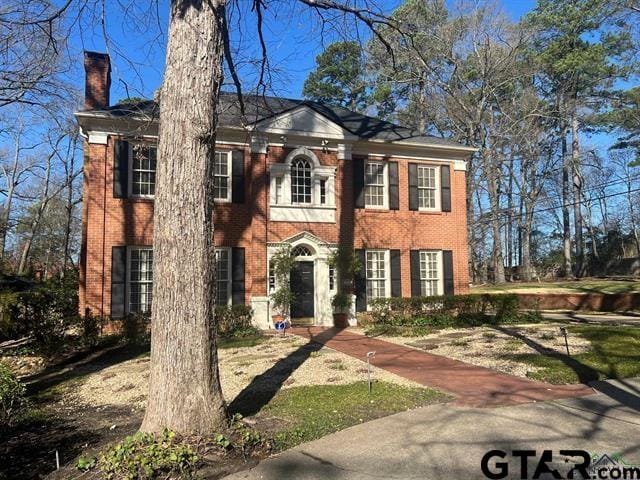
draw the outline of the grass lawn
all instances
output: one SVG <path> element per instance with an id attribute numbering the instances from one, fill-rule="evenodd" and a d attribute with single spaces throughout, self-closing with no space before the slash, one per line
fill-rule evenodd
<path id="1" fill-rule="evenodd" d="M 640 328 L 633 327 L 605 326 L 581 326 L 579 327 L 570 327 L 570 334 L 582 336 L 591 342 L 591 349 L 586 352 L 569 357 L 564 355 L 508 354 L 504 357 L 534 366 L 542 369 L 529 373 L 530 378 L 556 384 L 586 382 L 597 380 L 633 377 L 640 376 Z"/>
<path id="2" fill-rule="evenodd" d="M 223 349 L 239 348 L 252 347 L 259 345 L 267 341 L 268 337 L 264 335 L 260 334 L 256 334 L 256 335 L 222 338 L 218 340 L 218 348 Z"/>
<path id="3" fill-rule="evenodd" d="M 277 450 L 283 450 L 304 442 L 310 441 L 357 424 L 410 409 L 448 400 L 448 396 L 435 390 L 417 387 L 408 387 L 385 382 L 375 382 L 370 396 L 366 382 L 357 382 L 353 384 L 329 386 L 325 385 L 298 387 L 281 391 L 260 412 L 259 417 L 274 417 L 284 420 L 286 425 L 274 434 Z"/>
<path id="4" fill-rule="evenodd" d="M 581 280 L 569 281 L 547 282 L 513 283 L 508 283 L 497 285 L 492 285 L 472 287 L 471 293 L 627 293 L 640 292 L 640 280 L 619 280 L 590 278 Z"/>

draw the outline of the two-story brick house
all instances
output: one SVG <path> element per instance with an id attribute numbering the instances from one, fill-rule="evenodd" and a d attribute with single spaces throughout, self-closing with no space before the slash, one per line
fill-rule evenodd
<path id="1" fill-rule="evenodd" d="M 222 93 L 215 156 L 216 207 L 214 216 L 218 283 L 218 303 L 245 303 L 253 307 L 256 324 L 266 329 L 270 324 L 269 293 L 274 287 L 269 268 L 270 257 L 283 245 L 292 248 L 297 258 L 291 284 L 297 298 L 291 310 L 291 318 L 311 317 L 316 325 L 332 324 L 331 300 L 337 289 L 336 273 L 329 265 L 328 258 L 339 244 L 354 248 L 363 267 L 355 280 L 356 310 L 366 310 L 371 299 L 379 297 L 462 293 L 468 290 L 468 265 L 465 181 L 466 159 L 475 150 L 444 139 L 416 134 L 409 129 L 340 108 L 314 102 L 268 97 L 245 97 L 246 115 L 241 117 L 235 95 Z M 114 318 L 149 309 L 151 303 L 153 250 L 153 204 L 159 107 L 154 101 L 109 105 L 110 68 L 108 55 L 86 52 L 85 57 L 86 83 L 85 109 L 75 114 L 85 141 L 83 234 L 80 295 L 81 309 Z"/>

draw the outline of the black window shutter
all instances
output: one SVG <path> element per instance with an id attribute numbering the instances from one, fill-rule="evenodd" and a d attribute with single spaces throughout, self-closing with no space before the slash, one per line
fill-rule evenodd
<path id="1" fill-rule="evenodd" d="M 245 304 L 245 248 L 232 248 L 232 304 Z"/>
<path id="2" fill-rule="evenodd" d="M 422 296 L 421 282 L 420 273 L 420 250 L 410 250 L 410 265 L 411 287 L 411 297 L 418 297 Z"/>
<path id="3" fill-rule="evenodd" d="M 453 257 L 453 252 L 449 250 L 442 250 L 443 266 L 443 273 L 444 295 L 454 295 L 454 280 Z"/>
<path id="4" fill-rule="evenodd" d="M 244 150 L 234 150 L 232 153 L 232 203 L 245 203 L 245 192 L 244 169 Z"/>
<path id="5" fill-rule="evenodd" d="M 356 299 L 356 311 L 361 312 L 367 310 L 366 281 L 366 253 L 364 249 L 360 249 L 355 251 L 361 267 L 358 272 L 355 273 L 354 283 Z"/>
<path id="6" fill-rule="evenodd" d="M 111 278 L 111 318 L 123 318 L 126 312 L 126 289 L 127 267 L 127 251 L 125 246 L 113 246 L 112 251 Z"/>
<path id="7" fill-rule="evenodd" d="M 401 297 L 401 254 L 400 250 L 395 250 L 390 250 L 390 258 L 391 280 L 391 297 Z"/>
<path id="8" fill-rule="evenodd" d="M 408 166 L 409 190 L 409 210 L 416 211 L 419 209 L 418 192 L 418 173 L 417 164 L 410 163 Z"/>
<path id="9" fill-rule="evenodd" d="M 441 188 L 441 210 L 444 212 L 451 212 L 451 189 L 450 170 L 450 166 L 444 164 L 441 168 L 440 180 Z"/>
<path id="10" fill-rule="evenodd" d="M 388 165 L 389 191 L 389 210 L 399 210 L 399 189 L 398 166 L 398 162 L 389 162 Z"/>
<path id="11" fill-rule="evenodd" d="M 127 198 L 128 194 L 129 148 L 129 141 L 117 140 L 115 141 L 114 155 L 113 184 L 113 198 Z"/>
<path id="12" fill-rule="evenodd" d="M 353 184 L 354 204 L 355 208 L 365 208 L 364 189 L 364 159 L 353 159 Z"/>

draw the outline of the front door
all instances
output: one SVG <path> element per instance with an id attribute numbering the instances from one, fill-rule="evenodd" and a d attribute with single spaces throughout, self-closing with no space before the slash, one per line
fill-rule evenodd
<path id="1" fill-rule="evenodd" d="M 314 262 L 302 261 L 296 262 L 290 276 L 290 287 L 294 297 L 291 307 L 291 317 L 295 318 L 314 317 Z"/>

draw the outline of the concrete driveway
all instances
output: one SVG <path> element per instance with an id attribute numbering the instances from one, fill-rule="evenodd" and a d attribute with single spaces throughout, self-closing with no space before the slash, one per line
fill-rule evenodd
<path id="1" fill-rule="evenodd" d="M 509 452 L 515 449 L 535 449 L 538 453 L 536 460 L 530 459 L 528 478 L 532 475 L 542 450 L 553 450 L 554 460 L 551 465 L 566 475 L 567 465 L 559 454 L 560 449 L 581 449 L 593 454 L 620 454 L 628 463 L 640 465 L 640 379 L 604 382 L 593 386 L 598 390 L 597 394 L 579 398 L 488 409 L 457 407 L 449 404 L 432 406 L 398 414 L 354 427 L 303 445 L 262 462 L 251 470 L 234 474 L 227 479 L 395 479 L 450 480 L 485 479 L 480 467 L 482 457 L 488 450 L 501 449 Z M 506 478 L 520 478 L 520 459 L 508 458 L 510 471 Z M 539 478 L 554 478 L 545 474 Z"/>

